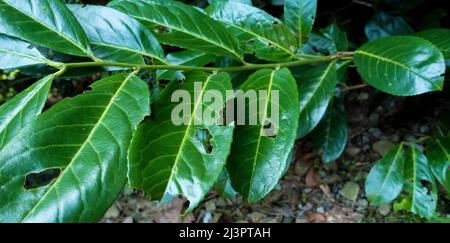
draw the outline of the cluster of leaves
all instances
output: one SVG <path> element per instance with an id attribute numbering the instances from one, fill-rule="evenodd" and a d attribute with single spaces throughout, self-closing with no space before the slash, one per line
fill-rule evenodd
<path id="1" fill-rule="evenodd" d="M 445 63 L 449 61 L 449 29 L 437 29 L 415 34 L 404 31 L 409 36 L 391 36 L 397 30 L 391 26 L 385 31 L 374 31 L 387 17 L 380 14 L 366 29 L 370 42 L 350 53 L 347 35 L 335 24 L 313 32 L 317 0 L 285 0 L 283 19 L 279 19 L 256 7 L 248 0 L 211 0 L 206 8 L 198 8 L 173 0 L 112 0 L 107 6 L 66 4 L 61 0 L 0 0 L 0 69 L 39 72 L 44 77 L 5 103 L 0 108 L 0 222 L 86 222 L 99 220 L 127 183 L 134 188 L 141 189 L 154 200 L 166 202 L 180 195 L 190 200 L 188 212 L 194 209 L 214 186 L 225 194 L 235 190 L 251 202 L 257 202 L 273 189 L 288 167 L 295 141 L 313 132 L 316 147 L 324 149 L 323 162 L 333 161 L 341 155 L 347 138 L 346 117 L 341 95 L 334 95 L 338 84 L 344 82 L 348 68 L 353 64 L 367 84 L 390 95 L 409 96 L 443 90 Z M 279 132 L 275 137 L 266 137 L 262 132 L 265 124 L 236 126 L 232 123 L 224 125 L 211 122 L 178 126 L 171 123 L 171 112 L 175 105 L 171 100 L 172 93 L 180 89 L 187 90 L 194 98 L 194 82 L 203 82 L 202 91 L 214 90 L 224 93 L 228 90 L 279 90 L 281 94 Z M 431 210 L 428 201 L 436 201 L 435 195 L 428 192 L 422 181 L 430 182 L 434 190 L 434 177 L 448 187 L 449 142 L 444 138 L 436 143 L 442 147 L 428 155 L 433 165 L 432 169 L 422 153 L 412 146 L 405 162 L 401 146 L 377 165 L 369 177 L 367 185 L 369 198 L 375 203 L 385 203 L 394 199 L 404 183 L 410 185 L 411 196 L 399 206 L 426 216 Z M 62 100 L 41 114 L 50 88 L 54 80 L 101 72 L 112 75 L 94 83 L 89 91 L 75 97 Z M 209 104 L 198 98 L 192 101 L 191 121 L 200 120 L 197 110 L 206 110 Z M 140 72 L 156 70 L 156 80 L 149 85 L 140 78 Z M 272 101 L 270 97 L 261 108 L 268 118 Z M 166 54 L 173 47 L 183 49 Z"/>

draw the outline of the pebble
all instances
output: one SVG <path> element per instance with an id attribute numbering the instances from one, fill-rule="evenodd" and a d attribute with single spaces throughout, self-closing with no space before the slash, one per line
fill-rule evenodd
<path id="1" fill-rule="evenodd" d="M 388 152 L 396 146 L 391 142 L 386 140 L 382 140 L 377 142 L 372 145 L 372 149 L 380 155 L 383 156 Z"/>
<path id="2" fill-rule="evenodd" d="M 354 157 L 358 155 L 361 151 L 361 149 L 356 147 L 348 147 L 345 152 L 346 152 L 346 154 L 352 157 Z"/>
<path id="3" fill-rule="evenodd" d="M 325 209 L 322 207 L 318 207 L 316 210 L 317 213 L 324 214 L 325 213 Z"/>
<path id="4" fill-rule="evenodd" d="M 386 216 L 390 214 L 391 210 L 391 205 L 382 205 L 378 207 L 377 210 L 382 216 Z"/>
<path id="5" fill-rule="evenodd" d="M 357 183 L 350 181 L 348 182 L 346 182 L 343 187 L 339 192 L 340 195 L 349 200 L 354 202 L 357 199 L 360 189 L 359 185 Z"/>
<path id="6" fill-rule="evenodd" d="M 380 129 L 378 128 L 370 128 L 368 131 L 376 138 L 380 138 L 382 135 L 382 133 Z"/>
<path id="7" fill-rule="evenodd" d="M 127 217 L 121 222 L 126 223 L 133 223 L 133 218 L 131 217 Z"/>
<path id="8" fill-rule="evenodd" d="M 365 92 L 361 92 L 357 97 L 357 100 L 362 101 L 368 100 L 369 98 L 369 94 Z"/>
<path id="9" fill-rule="evenodd" d="M 116 218 L 120 215 L 120 211 L 118 209 L 116 205 L 113 205 L 106 213 L 104 217 L 109 218 Z"/>

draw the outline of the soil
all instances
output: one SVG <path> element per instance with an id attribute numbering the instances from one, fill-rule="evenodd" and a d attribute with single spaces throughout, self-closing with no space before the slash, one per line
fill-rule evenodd
<path id="1" fill-rule="evenodd" d="M 414 141 L 424 135 L 431 133 L 433 125 L 439 115 L 446 111 L 447 104 L 441 102 L 439 98 L 427 99 L 396 98 L 378 94 L 370 88 L 349 92 L 346 98 L 346 106 L 350 128 L 348 144 L 342 157 L 333 163 L 325 164 L 320 161 L 320 151 L 314 151 L 308 139 L 297 141 L 296 152 L 289 170 L 274 190 L 265 198 L 257 204 L 250 205 L 244 202 L 240 196 L 233 198 L 222 198 L 216 192 L 211 192 L 194 212 L 184 217 L 180 217 L 188 203 L 181 197 L 166 205 L 161 205 L 148 199 L 140 192 L 127 189 L 105 216 L 102 222 L 157 222 L 161 223 L 176 222 L 194 222 L 211 223 L 215 222 L 290 223 L 321 223 L 326 222 L 337 223 L 380 222 L 420 222 L 424 220 L 409 213 L 393 212 L 392 205 L 377 207 L 370 206 L 364 194 L 364 181 L 373 164 L 380 159 L 387 150 L 402 141 Z M 438 210 L 442 215 L 450 214 L 449 201 L 443 193 L 440 197 Z M 429 105 L 425 100 L 432 100 L 439 103 L 433 105 L 434 109 L 420 109 Z M 411 113 L 411 107 L 417 107 Z"/>

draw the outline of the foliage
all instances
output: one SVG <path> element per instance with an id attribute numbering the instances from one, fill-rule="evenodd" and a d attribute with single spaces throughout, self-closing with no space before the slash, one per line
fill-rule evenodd
<path id="1" fill-rule="evenodd" d="M 258 1 L 218 0 L 197 1 L 202 8 L 175 0 L 112 0 L 106 6 L 66 3 L 61 0 L 0 0 L 0 69 L 7 73 L 15 70 L 40 79 L 0 106 L 0 222 L 97 222 L 118 196 L 127 182 L 132 187 L 143 191 L 154 200 L 167 202 L 180 195 L 191 201 L 187 213 L 193 210 L 213 188 L 227 196 L 239 193 L 251 204 L 260 200 L 274 188 L 289 166 L 295 140 L 310 136 L 316 148 L 324 150 L 322 160 L 327 164 L 339 158 L 345 148 L 348 130 L 344 100 L 347 74 L 355 67 L 363 82 L 377 90 L 395 96 L 413 96 L 443 90 L 446 67 L 450 62 L 450 30 L 428 23 L 432 27 L 416 32 L 398 10 L 413 8 L 422 1 L 373 1 L 377 12 L 364 28 L 368 40 L 354 42 L 337 21 L 321 29 L 313 28 L 317 17 L 318 0 L 284 0 L 283 14 L 274 17 L 263 8 L 267 3 Z M 400 144 L 375 165 L 366 180 L 366 196 L 375 205 L 390 203 L 400 196 L 401 200 L 394 206 L 398 210 L 406 210 L 427 218 L 434 218 L 440 186 L 450 192 L 450 135 L 443 124 L 438 134 L 417 141 Z M 280 119 L 277 136 L 264 136 L 263 131 L 268 124 L 239 125 L 232 122 L 224 125 L 212 121 L 199 125 L 191 122 L 202 119 L 197 113 L 208 109 L 207 101 L 197 98 L 192 101 L 190 124 L 177 126 L 170 122 L 172 109 L 176 106 L 170 97 L 178 90 L 186 90 L 194 96 L 195 82 L 202 82 L 201 94 L 211 89 L 224 94 L 228 89 L 280 91 Z M 64 82 L 79 77 L 99 73 L 104 77 L 91 85 L 90 90 L 71 98 L 67 98 L 44 110 L 48 94 L 54 82 Z M 275 98 L 259 101 L 266 122 Z M 425 149 L 416 146 L 427 142 Z"/>

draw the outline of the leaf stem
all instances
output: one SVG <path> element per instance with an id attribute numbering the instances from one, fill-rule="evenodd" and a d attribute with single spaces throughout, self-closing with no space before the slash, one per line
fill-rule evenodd
<path id="1" fill-rule="evenodd" d="M 212 72 L 216 71 L 233 72 L 251 70 L 255 70 L 265 68 L 275 68 L 292 67 L 304 65 L 343 59 L 350 57 L 354 53 L 346 52 L 344 53 L 339 53 L 335 55 L 327 56 L 320 56 L 312 57 L 308 59 L 299 60 L 288 62 L 280 63 L 258 64 L 246 64 L 242 66 L 224 67 L 200 67 L 177 65 L 141 65 L 125 63 L 105 61 L 70 63 L 64 64 L 60 69 L 70 69 L 88 67 L 100 67 L 104 66 L 121 67 L 140 70 L 173 70 L 192 71 L 194 70 Z"/>

